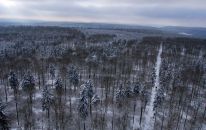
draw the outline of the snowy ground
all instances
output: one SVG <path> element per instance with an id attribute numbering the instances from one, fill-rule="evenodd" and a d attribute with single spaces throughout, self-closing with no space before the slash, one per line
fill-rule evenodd
<path id="1" fill-rule="evenodd" d="M 154 117 L 154 112 L 153 107 L 154 109 L 154 103 L 157 92 L 159 88 L 159 76 L 161 64 L 161 59 L 162 49 L 162 45 L 161 43 L 157 57 L 157 59 L 155 69 L 155 83 L 153 88 L 152 89 L 150 100 L 149 104 L 146 108 L 146 111 L 144 124 L 143 129 L 146 130 L 152 130 L 153 128 L 154 122 L 153 115 Z"/>

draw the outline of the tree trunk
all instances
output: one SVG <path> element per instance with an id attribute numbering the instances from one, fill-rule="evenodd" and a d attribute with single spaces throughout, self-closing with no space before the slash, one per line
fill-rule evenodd
<path id="1" fill-rule="evenodd" d="M 133 109 L 134 110 L 133 113 L 133 126 L 134 124 L 134 120 L 136 107 L 136 101 L 135 101 Z"/>
<path id="2" fill-rule="evenodd" d="M 4 87 L 6 99 L 6 103 L 8 100 L 7 91 L 8 81 L 5 86 L 4 84 Z"/>
<path id="3" fill-rule="evenodd" d="M 84 130 L 86 130 L 85 124 L 85 120 L 84 123 Z"/>
<path id="4" fill-rule="evenodd" d="M 50 110 L 48 108 L 47 112 L 48 124 L 48 130 L 50 130 Z"/>
<path id="5" fill-rule="evenodd" d="M 17 123 L 19 127 L 19 120 L 18 107 L 18 103 L 17 96 L 18 94 L 16 93 L 18 93 L 16 89 L 16 91 L 14 90 L 15 103 L 16 107 L 16 113 Z"/>
<path id="6" fill-rule="evenodd" d="M 141 127 L 142 116 L 143 108 L 141 104 L 141 108 L 140 119 L 140 125 Z"/>
<path id="7" fill-rule="evenodd" d="M 58 119 L 59 121 L 58 114 L 58 107 L 60 106 L 55 106 L 55 115 L 56 119 L 55 124 L 56 126 L 56 130 L 58 130 Z"/>
<path id="8" fill-rule="evenodd" d="M 66 96 L 67 94 L 66 90 L 67 92 L 66 85 L 66 80 L 64 78 L 65 87 L 64 85 L 65 93 L 65 102 L 66 100 Z"/>
<path id="9" fill-rule="evenodd" d="M 161 130 L 163 130 L 164 121 L 164 117 L 165 109 L 163 111 L 163 115 L 161 125 Z"/>
<path id="10" fill-rule="evenodd" d="M 92 107 L 91 102 L 91 98 L 89 98 L 89 102 L 90 114 L 92 117 Z"/>

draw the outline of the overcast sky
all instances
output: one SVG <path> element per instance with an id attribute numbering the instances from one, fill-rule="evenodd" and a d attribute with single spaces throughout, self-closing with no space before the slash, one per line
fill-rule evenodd
<path id="1" fill-rule="evenodd" d="M 0 0 L 0 19 L 15 19 L 34 20 L 57 21 L 63 21 L 86 22 L 94 22 L 109 23 L 132 24 L 142 25 L 165 26 L 169 25 L 178 26 L 193 26 L 206 27 L 206 0 Z"/>

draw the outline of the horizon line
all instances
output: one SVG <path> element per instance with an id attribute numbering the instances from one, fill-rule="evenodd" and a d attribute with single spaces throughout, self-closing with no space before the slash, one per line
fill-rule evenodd
<path id="1" fill-rule="evenodd" d="M 38 24 L 49 23 L 68 23 L 85 24 L 97 24 L 114 25 L 125 26 L 144 27 L 162 28 L 167 27 L 175 27 L 192 28 L 202 28 L 206 29 L 206 26 L 184 26 L 168 25 L 162 25 L 164 26 L 159 25 L 145 24 L 147 25 L 141 24 L 125 23 L 109 22 L 97 22 L 93 21 L 95 22 L 85 21 L 73 21 L 57 20 L 58 21 L 52 20 L 36 19 L 20 19 L 0 18 L 0 23 L 3 22 L 7 22 L 14 23 L 22 25 L 30 24 L 36 24 L 40 23 Z M 54 25 L 57 26 L 59 25 Z M 34 26 L 36 25 L 32 25 Z M 50 26 L 52 26 L 51 24 Z"/>

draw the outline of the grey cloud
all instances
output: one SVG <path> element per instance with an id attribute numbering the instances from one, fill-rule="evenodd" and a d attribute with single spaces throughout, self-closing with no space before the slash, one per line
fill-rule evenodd
<path id="1" fill-rule="evenodd" d="M 151 24 L 156 23 L 160 25 L 171 24 L 171 25 L 175 24 L 185 26 L 189 26 L 185 22 L 189 20 L 190 26 L 206 26 L 206 7 L 205 9 L 206 1 L 204 0 L 169 0 L 171 1 L 163 0 L 97 0 L 38 0 L 8 0 L 17 3 L 22 6 L 18 8 L 16 12 L 12 14 L 12 8 L 10 9 L 0 4 L 0 16 L 7 15 L 5 14 L 10 14 L 11 18 L 15 15 L 15 16 L 34 17 L 36 18 L 41 17 L 41 18 L 46 17 L 51 17 L 59 18 L 63 20 L 69 19 L 68 21 L 75 17 L 80 18 L 83 20 L 90 21 L 99 22 L 103 21 L 110 22 L 133 23 L 140 24 L 145 23 L 144 21 L 149 19 L 151 22 L 145 22 Z"/>

